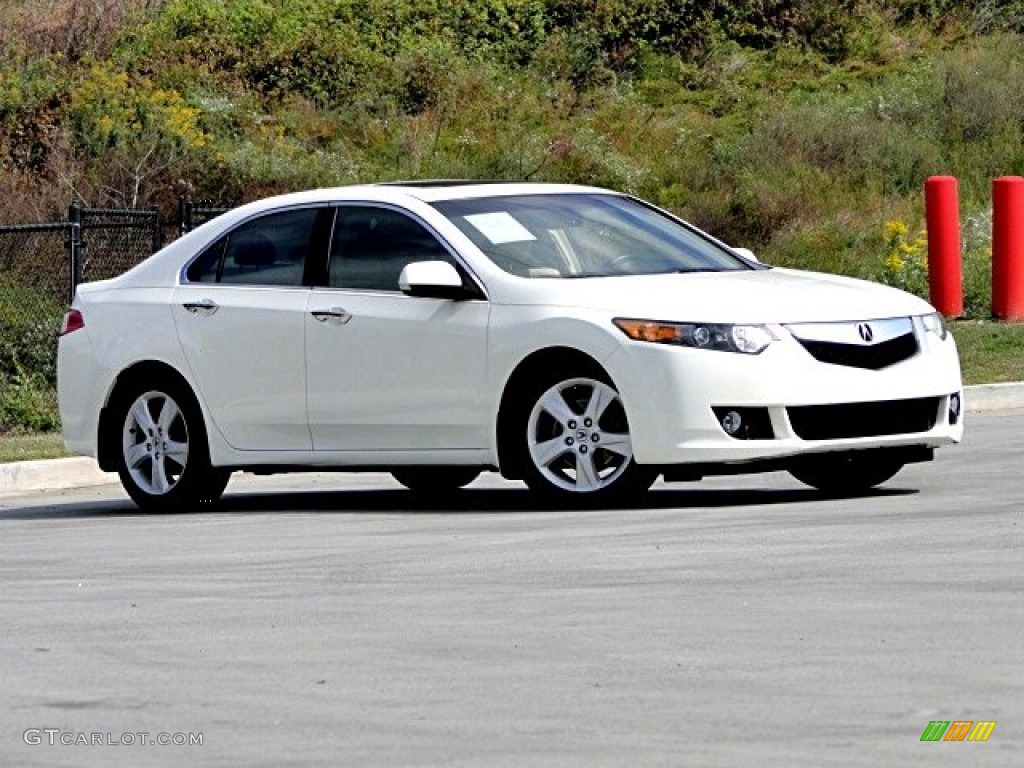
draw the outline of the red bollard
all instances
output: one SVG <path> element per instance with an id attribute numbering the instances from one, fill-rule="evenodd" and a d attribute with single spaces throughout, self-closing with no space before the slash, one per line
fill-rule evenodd
<path id="1" fill-rule="evenodd" d="M 957 179 L 950 176 L 932 176 L 925 181 L 925 194 L 928 253 L 929 295 L 931 304 L 945 317 L 960 317 L 963 313 L 963 307 L 960 230 Z"/>
<path id="2" fill-rule="evenodd" d="M 995 317 L 1012 321 L 1024 321 L 1024 178 L 1013 176 L 997 178 L 993 183 L 992 264 L 992 312 Z"/>

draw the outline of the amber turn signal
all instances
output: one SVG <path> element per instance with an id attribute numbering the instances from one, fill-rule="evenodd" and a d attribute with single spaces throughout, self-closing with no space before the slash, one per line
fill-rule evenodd
<path id="1" fill-rule="evenodd" d="M 613 322 L 619 328 L 630 338 L 639 341 L 662 343 L 672 343 L 680 340 L 679 327 L 676 325 L 643 320 L 616 318 Z"/>

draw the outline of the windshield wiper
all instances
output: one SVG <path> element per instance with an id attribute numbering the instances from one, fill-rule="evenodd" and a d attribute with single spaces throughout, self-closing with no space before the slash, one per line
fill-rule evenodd
<path id="1" fill-rule="evenodd" d="M 560 276 L 565 279 L 605 277 L 630 277 L 671 274 L 712 273 L 726 271 L 719 268 L 711 267 L 693 267 L 689 268 L 682 268 L 665 271 L 637 272 L 598 272 L 594 271 L 565 274 Z"/>

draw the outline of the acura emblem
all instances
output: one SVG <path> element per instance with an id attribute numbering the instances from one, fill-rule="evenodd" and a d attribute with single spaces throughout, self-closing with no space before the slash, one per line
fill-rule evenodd
<path id="1" fill-rule="evenodd" d="M 870 325 L 866 323 L 860 323 L 857 327 L 858 334 L 864 343 L 869 344 L 873 341 L 874 336 L 873 331 Z"/>

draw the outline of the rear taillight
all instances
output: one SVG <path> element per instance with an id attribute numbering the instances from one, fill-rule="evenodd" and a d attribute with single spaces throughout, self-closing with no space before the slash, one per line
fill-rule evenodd
<path id="1" fill-rule="evenodd" d="M 76 309 L 69 309 L 65 314 L 59 332 L 59 336 L 64 336 L 84 327 L 84 319 L 81 312 Z"/>

